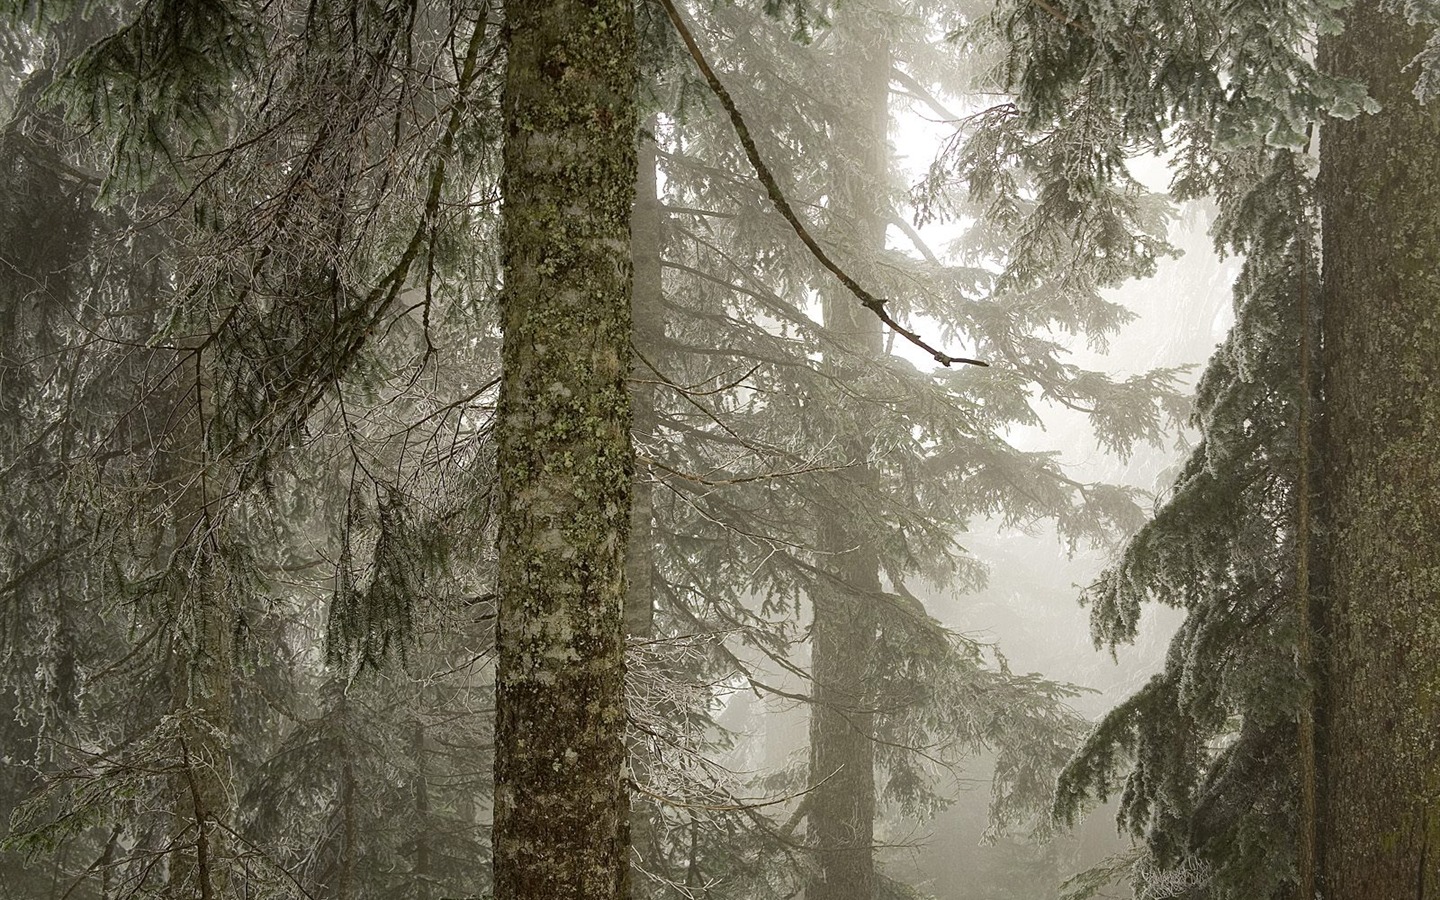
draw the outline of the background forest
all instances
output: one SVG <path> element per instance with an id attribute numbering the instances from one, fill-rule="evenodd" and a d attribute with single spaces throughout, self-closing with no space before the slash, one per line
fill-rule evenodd
<path id="1" fill-rule="evenodd" d="M 0 898 L 741 898 L 1003 900 L 1014 898 L 1420 898 L 1440 885 L 1440 457 L 1434 453 L 1440 118 L 1430 105 L 1440 12 L 1429 2 L 1132 3 L 1103 0 L 517 0 L 61 0 L 0 10 L 0 706 Z"/>

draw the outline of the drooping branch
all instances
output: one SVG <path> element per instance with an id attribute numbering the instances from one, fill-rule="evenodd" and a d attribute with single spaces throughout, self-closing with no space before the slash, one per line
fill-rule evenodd
<path id="1" fill-rule="evenodd" d="M 731 96 L 712 69 L 672 0 L 659 0 L 669 18 L 708 85 L 725 109 L 749 160 L 763 184 L 772 203 L 817 261 L 834 275 L 857 300 L 880 319 L 887 327 L 927 353 L 937 362 L 947 367 L 955 363 L 988 367 L 986 362 L 976 359 L 953 356 L 930 345 L 916 332 L 899 323 L 885 309 L 888 300 L 875 296 L 858 283 L 831 258 L 812 235 L 791 205 L 761 156 L 744 119 Z"/>

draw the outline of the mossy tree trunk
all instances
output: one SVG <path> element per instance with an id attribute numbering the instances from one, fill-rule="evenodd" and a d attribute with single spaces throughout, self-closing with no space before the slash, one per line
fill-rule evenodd
<path id="1" fill-rule="evenodd" d="M 1324 896 L 1329 900 L 1396 900 L 1440 896 L 1440 627 L 1440 264 L 1440 104 L 1420 105 L 1412 94 L 1416 73 L 1409 65 L 1428 36 L 1371 0 L 1362 0 L 1349 12 L 1346 32 L 1323 41 L 1320 64 L 1331 72 L 1364 80 L 1383 111 L 1323 128 L 1319 192 L 1323 221 L 1325 434 L 1328 594 L 1327 728 L 1322 737 L 1324 773 Z"/>
<path id="2" fill-rule="evenodd" d="M 846 499 L 875 492 L 875 474 L 867 462 L 872 449 L 858 410 L 841 407 L 833 412 L 846 435 L 844 446 L 850 467 L 838 476 L 848 482 L 820 507 L 817 540 L 830 581 L 819 586 L 813 597 L 814 617 L 811 635 L 813 695 L 810 723 L 810 780 L 814 792 L 808 797 L 807 829 L 818 868 L 806 888 L 806 900 L 873 900 L 876 890 L 874 851 L 875 788 L 874 693 L 869 683 L 877 630 L 875 604 L 881 588 L 876 538 Z M 838 54 L 853 73 L 840 96 L 848 97 L 846 120 L 838 124 L 829 212 L 831 242 L 851 267 L 884 248 L 888 214 L 889 47 L 867 24 L 864 3 L 837 12 Z M 827 332 L 845 349 L 827 352 L 823 364 L 839 384 L 855 378 L 862 359 L 884 351 L 879 321 L 839 288 L 824 292 L 823 310 Z"/>
<path id="3" fill-rule="evenodd" d="M 623 640 L 624 570 L 633 465 L 629 398 L 631 266 L 629 232 L 636 166 L 635 39 L 630 0 L 514 0 L 506 4 L 508 62 L 504 91 L 502 382 L 498 427 L 500 497 L 497 710 L 494 838 L 495 896 L 501 900 L 613 900 L 626 894 L 628 863 Z"/>

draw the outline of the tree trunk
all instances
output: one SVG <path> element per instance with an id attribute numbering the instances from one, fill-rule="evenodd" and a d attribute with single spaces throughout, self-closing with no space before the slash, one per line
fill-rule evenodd
<path id="1" fill-rule="evenodd" d="M 417 682 L 415 719 L 412 726 L 411 745 L 411 755 L 415 771 L 412 784 L 415 821 L 415 847 L 413 869 L 413 879 L 415 886 L 415 900 L 432 900 L 432 828 L 428 778 L 426 729 L 424 719 L 424 687 Z"/>
<path id="2" fill-rule="evenodd" d="M 874 782 L 874 695 L 868 684 L 877 628 L 874 604 L 882 585 L 875 535 L 855 526 L 859 517 L 843 503 L 831 503 L 819 509 L 818 545 L 833 583 L 821 586 L 813 597 L 814 617 L 811 636 L 813 697 L 810 724 L 810 794 L 806 825 L 818 868 L 806 888 L 806 900 L 873 900 L 876 889 L 873 828 L 876 809 Z M 850 267 L 884 249 L 888 214 L 888 107 L 890 52 L 883 38 L 865 25 L 869 17 L 863 4 L 837 12 L 838 56 L 855 73 L 844 91 L 850 98 L 845 121 L 838 123 L 829 214 L 831 242 Z M 823 310 L 827 332 L 846 349 L 827 352 L 822 364 L 840 381 L 855 378 L 858 358 L 883 352 L 880 322 L 842 289 L 824 291 Z M 837 477 L 848 480 L 843 496 L 874 492 L 875 475 L 867 463 L 871 447 L 865 433 L 857 426 L 844 444 L 851 467 Z M 841 422 L 860 421 L 855 411 L 838 410 Z"/>
<path id="3" fill-rule="evenodd" d="M 340 778 L 341 840 L 338 869 L 336 900 L 354 900 L 355 894 L 356 844 L 358 837 L 357 787 L 351 743 L 359 733 L 358 723 L 352 723 L 347 696 L 343 691 L 340 696 L 338 712 L 341 732 L 340 750 L 341 760 Z"/>
<path id="4" fill-rule="evenodd" d="M 631 225 L 631 251 L 634 269 L 631 307 L 634 351 L 631 367 L 632 434 L 639 453 L 648 450 L 656 434 L 657 375 L 647 363 L 658 364 L 664 332 L 661 254 L 662 242 L 662 211 L 658 193 L 655 121 L 653 117 L 640 134 L 636 198 Z M 625 631 L 631 641 L 650 641 L 655 634 L 654 555 L 654 484 L 649 465 L 637 459 L 633 488 L 626 566 Z M 634 806 L 629 822 L 632 859 L 637 865 L 652 864 L 657 872 L 660 860 L 658 809 L 652 802 L 643 802 Z M 644 747 L 636 741 L 629 752 L 632 775 L 640 785 L 648 781 L 648 760 Z M 640 888 L 646 880 L 632 875 L 632 891 L 637 897 L 648 894 Z"/>
<path id="5" fill-rule="evenodd" d="M 1321 64 L 1328 72 L 1362 79 L 1384 111 L 1324 126 L 1319 189 L 1323 221 L 1325 432 L 1328 573 L 1328 728 L 1324 737 L 1324 896 L 1329 900 L 1396 900 L 1440 896 L 1440 555 L 1440 274 L 1440 105 L 1420 106 L 1412 94 L 1416 71 L 1407 68 L 1424 44 L 1427 30 L 1410 27 L 1376 0 L 1362 0 L 1349 12 L 1346 32 L 1322 42 Z"/>
<path id="6" fill-rule="evenodd" d="M 225 896 L 230 858 L 226 833 L 217 823 L 229 824 L 232 795 L 228 751 L 224 742 L 232 723 L 233 642 L 231 617 L 225 615 L 228 599 L 209 589 L 210 573 L 200 572 L 196 583 L 207 584 L 188 591 L 184 602 L 195 604 L 195 647 L 177 648 L 174 665 L 174 705 L 180 717 L 180 771 L 172 778 L 172 803 L 181 836 L 171 856 L 169 878 L 171 895 L 179 900 L 210 900 Z M 207 559 L 201 562 L 202 569 L 214 564 Z"/>
<path id="7" fill-rule="evenodd" d="M 635 39 L 630 0 L 513 0 L 506 4 L 508 62 L 504 88 L 502 364 L 503 374 L 498 424 L 499 510 L 499 590 L 494 852 L 497 900 L 613 900 L 626 894 L 628 879 L 623 633 L 624 569 L 633 461 L 628 392 L 631 280 L 629 229 L 636 168 Z"/>
<path id="8" fill-rule="evenodd" d="M 658 363 L 664 337 L 664 316 L 661 257 L 662 238 L 662 211 L 658 192 L 656 143 L 653 134 L 655 123 L 653 117 L 639 140 L 637 191 L 631 230 L 631 248 L 634 270 L 632 297 L 633 344 L 636 350 L 652 363 Z M 654 484 L 647 464 L 637 460 L 632 497 L 630 537 L 626 571 L 627 584 L 626 631 L 631 638 L 649 639 L 654 633 L 654 598 L 653 579 L 654 553 L 653 502 Z M 633 358 L 631 374 L 632 430 L 637 448 L 644 449 L 654 438 L 657 425 L 657 375 L 638 354 Z"/>
<path id="9" fill-rule="evenodd" d="M 226 895 L 230 857 L 227 834 L 217 823 L 229 824 L 232 798 L 230 763 L 226 740 L 233 724 L 235 598 L 228 592 L 218 545 L 220 527 L 211 510 L 223 493 L 221 469 L 210 457 L 206 443 L 207 424 L 214 402 L 204 356 L 197 355 L 194 360 L 195 382 L 185 401 L 190 405 L 175 434 L 163 468 L 186 486 L 176 501 L 167 577 L 179 620 L 170 654 L 171 705 L 178 718 L 179 770 L 171 779 L 171 804 L 178 833 L 169 859 L 168 892 L 176 900 L 215 900 Z"/>

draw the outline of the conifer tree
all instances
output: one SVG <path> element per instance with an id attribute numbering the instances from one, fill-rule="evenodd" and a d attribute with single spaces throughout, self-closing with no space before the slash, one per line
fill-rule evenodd
<path id="1" fill-rule="evenodd" d="M 877 812 L 875 784 L 876 707 L 882 701 L 872 682 L 880 670 L 874 655 L 879 622 L 876 600 L 882 590 L 878 536 L 866 520 L 847 509 L 842 495 L 815 503 L 817 554 L 823 574 L 812 589 L 810 755 L 807 834 L 814 849 L 816 870 L 806 886 L 806 900 L 871 900 L 876 894 L 874 831 Z M 888 224 L 890 51 L 883 31 L 867 30 L 877 11 L 854 5 L 836 10 L 834 52 L 844 57 L 854 74 L 843 92 L 853 112 L 834 136 L 827 212 L 831 215 L 830 245 L 850 250 L 852 260 L 883 251 Z M 821 366 L 826 376 L 842 383 L 858 378 L 858 366 L 872 366 L 884 350 L 880 322 L 837 284 L 822 288 L 824 326 L 845 352 L 825 354 Z M 878 478 L 871 461 L 875 436 L 865 430 L 841 428 L 843 455 L 852 462 L 843 475 L 847 492 L 873 493 Z M 850 408 L 858 398 L 843 397 L 829 415 L 858 424 L 864 414 Z"/>
<path id="2" fill-rule="evenodd" d="M 467 249 L 477 189 L 445 174 L 457 155 L 467 158 L 469 177 L 485 180 L 486 76 L 497 45 L 486 4 L 409 11 L 351 4 L 174 4 L 28 8 L 7 24 L 34 53 L 7 61 L 38 76 L 8 127 L 29 146 L 19 165 L 79 186 L 56 212 L 100 205 L 87 228 L 57 229 L 68 259 L 35 320 L 16 321 L 15 338 L 42 333 L 72 389 L 52 422 L 16 417 L 14 475 L 63 528 L 26 548 L 46 564 L 7 557 L 5 585 L 29 596 L 29 570 L 77 587 L 53 598 L 68 619 L 89 603 L 83 627 L 39 648 L 60 651 L 76 734 L 29 729 L 26 762 L 37 775 L 7 844 L 34 854 L 51 849 L 57 890 L 109 898 L 166 891 L 183 896 L 295 895 L 309 877 L 287 868 L 286 841 L 301 829 L 263 823 L 272 751 L 294 763 L 303 690 L 316 621 L 291 606 L 312 600 L 317 586 L 294 574 L 316 572 L 333 591 L 336 659 L 377 663 L 413 639 L 417 605 L 433 597 L 438 560 L 486 502 L 463 471 L 489 455 L 473 430 L 485 417 L 487 333 L 466 323 L 463 342 L 445 343 L 469 302 L 485 309 L 487 256 Z M 339 790 L 366 765 L 352 703 L 338 732 Z M 29 220 L 45 195 L 21 179 L 6 184 L 7 225 Z M 368 890 L 352 841 L 342 844 L 345 878 L 319 882 L 361 896 Z M 32 358 L 6 355 L 5 378 L 45 375 Z M 32 645 L 22 630 L 5 630 L 6 659 Z M 479 788 L 457 827 L 478 835 Z M 6 524 L 27 528 L 37 507 L 19 507 Z M 337 452 L 347 459 L 351 480 L 329 478 Z M 54 700 L 45 686 L 25 707 L 42 713 Z M 442 365 L 473 366 L 461 379 L 438 378 Z M 57 98 L 83 128 L 62 128 Z M 445 494 L 453 483 L 465 487 L 463 502 Z M 416 389 L 427 372 L 438 389 Z"/>
<path id="3" fill-rule="evenodd" d="M 1324 896 L 1338 900 L 1424 895 L 1440 888 L 1440 657 L 1434 652 L 1440 619 L 1440 468 L 1432 437 L 1440 418 L 1435 317 L 1440 295 L 1435 273 L 1440 265 L 1440 104 L 1421 102 L 1435 70 L 1412 65 L 1417 58 L 1432 66 L 1438 21 L 1433 10 L 1422 10 L 1419 23 L 1405 20 L 1418 9 L 1362 0 L 1344 12 L 1342 33 L 1322 38 L 1318 63 L 1328 74 L 1361 81 L 1381 109 L 1376 115 L 1322 125 L 1317 195 L 1323 229 L 1323 463 L 1318 481 L 1325 592 L 1317 629 L 1323 688 L 1319 695 L 1319 860 Z"/>
<path id="4" fill-rule="evenodd" d="M 1133 514 L 1125 493 L 1087 486 L 1083 504 L 1043 457 L 1014 453 L 988 431 L 1009 415 L 1029 416 L 1026 376 L 1043 376 L 1045 390 L 1076 404 L 1099 398 L 1097 420 L 1123 445 L 1156 424 L 1153 389 L 1165 375 L 1120 386 L 1056 363 L 1054 345 L 1027 339 L 1024 329 L 1050 317 L 1102 333 L 1125 316 L 1093 291 L 1149 264 L 1162 242 L 1131 242 L 1131 231 L 1157 224 L 1134 193 L 1119 192 L 1110 214 L 1133 223 L 1104 269 L 1075 271 L 1059 228 L 1032 237 L 1028 276 L 997 285 L 990 270 L 911 259 L 885 247 L 883 231 L 905 214 L 887 165 L 862 187 L 836 188 L 868 167 L 847 149 L 856 141 L 884 146 L 892 70 L 884 67 L 880 122 L 854 119 L 850 88 L 816 93 L 813 85 L 850 85 L 856 68 L 835 49 L 836 31 L 811 21 L 807 46 L 752 9 L 698 11 L 694 34 L 710 55 L 782 190 L 820 223 L 823 242 L 848 269 L 892 292 L 892 311 L 927 307 L 960 334 L 997 350 L 1009 372 L 928 376 L 884 353 L 857 352 L 847 328 L 828 325 L 859 308 L 858 330 L 873 327 L 873 318 L 849 294 L 843 300 L 779 215 L 758 202 L 761 190 L 724 120 L 707 122 L 693 101 L 662 133 L 660 160 L 666 176 L 666 321 L 662 343 L 645 360 L 660 386 L 661 414 L 649 464 L 657 479 L 656 620 L 663 633 L 717 634 L 714 663 L 721 674 L 738 671 L 759 693 L 775 693 L 764 667 L 794 670 L 795 620 L 812 600 L 853 595 L 853 608 L 878 614 L 873 628 L 856 627 L 851 653 L 828 656 L 864 694 L 830 723 L 870 739 L 849 742 L 864 760 L 845 763 L 845 787 L 812 773 L 802 813 L 827 794 L 836 809 L 853 806 L 865 792 L 916 814 L 938 802 L 928 787 L 924 747 L 956 761 L 978 744 L 1024 733 L 1054 738 L 1065 729 L 1062 715 L 1041 727 L 1058 686 L 984 672 L 974 645 L 954 646 L 905 587 L 910 578 L 973 578 L 978 567 L 953 545 L 954 530 L 972 513 L 997 512 L 1016 519 L 1056 514 L 1071 537 L 1102 531 L 1096 520 Z M 1052 745 L 1028 757 L 1015 742 L 995 797 L 1001 818 L 1019 813 L 1038 768 L 1058 762 Z M 840 530 L 877 551 L 874 573 L 845 586 L 831 571 L 838 554 L 822 549 L 820 529 Z M 842 813 L 827 855 L 848 855 L 847 865 L 873 872 L 874 841 L 854 838 L 857 828 L 873 829 L 874 809 L 866 816 Z M 865 25 L 922 46 L 928 22 L 887 7 Z M 930 197 L 937 213 L 959 203 L 938 176 Z M 989 717 L 970 700 L 1010 707 L 1014 719 Z M 877 481 L 853 484 L 852 472 L 874 463 Z M 1016 496 L 1003 485 L 1034 478 L 1038 489 Z M 813 288 L 826 295 L 824 321 L 806 297 Z M 1018 314 L 987 319 L 988 306 L 1007 302 Z M 770 837 L 792 842 L 797 815 Z M 879 711 L 875 726 L 855 730 L 853 720 Z M 1008 155 L 993 162 L 1009 178 L 1016 158 Z M 1040 306 L 1038 285 L 1049 282 L 1052 304 Z M 854 239 L 856 223 L 881 239 Z M 805 357 L 819 346 L 824 365 Z M 854 213 L 835 197 L 854 197 Z M 1118 233 L 1103 214 L 1092 220 Z"/>
<path id="5" fill-rule="evenodd" d="M 494 844 L 496 896 L 509 900 L 563 897 L 599 900 L 626 896 L 629 860 L 627 787 L 624 782 L 624 572 L 633 464 L 628 391 L 631 286 L 630 221 L 636 171 L 637 69 L 633 14 L 628 0 L 532 2 L 507 3 L 503 252 L 505 269 L 501 314 L 504 342 L 498 431 L 499 513 L 499 592 Z"/>
<path id="6" fill-rule="evenodd" d="M 1076 149 L 1081 191 L 1118 170 L 1088 163 L 1145 148 L 1169 148 L 1181 196 L 1213 193 L 1220 205 L 1216 242 L 1247 257 L 1235 291 L 1237 323 L 1201 380 L 1196 420 L 1203 437 L 1162 509 L 1088 593 L 1097 643 L 1133 639 L 1140 603 L 1153 598 L 1188 610 L 1162 672 L 1100 724 L 1062 778 L 1059 811 L 1072 817 L 1085 797 L 1107 795 L 1124 781 L 1120 820 L 1145 841 L 1133 878 L 1146 890 L 1193 891 L 1216 897 L 1371 897 L 1419 891 L 1437 872 L 1418 811 L 1433 803 L 1413 735 L 1434 732 L 1436 721 L 1424 687 L 1434 677 L 1415 653 L 1389 657 L 1395 629 L 1407 636 L 1433 628 L 1425 602 L 1388 605 L 1413 588 L 1405 575 L 1388 584 L 1355 555 L 1396 560 L 1385 570 L 1423 572 L 1434 551 L 1425 527 L 1396 540 L 1359 510 L 1385 509 L 1391 523 L 1434 505 L 1427 478 L 1409 467 L 1374 480 L 1380 460 L 1405 458 L 1403 434 L 1429 414 L 1428 390 L 1405 378 L 1414 325 L 1434 292 L 1405 278 L 1407 263 L 1386 264 L 1392 252 L 1412 261 L 1435 252 L 1428 226 L 1417 231 L 1379 185 L 1399 192 L 1411 179 L 1423 199 L 1434 177 L 1426 166 L 1436 118 L 1410 95 L 1417 71 L 1422 95 L 1431 83 L 1430 18 L 1417 6 L 1389 14 L 1366 2 L 1341 17 L 1332 4 L 1300 4 L 1279 10 L 1204 4 L 1116 7 L 1082 3 L 1002 5 L 992 24 L 1013 50 L 1007 74 L 1031 127 L 1086 109 L 1106 111 L 1110 140 Z M 1385 707 L 1354 703 L 1374 686 L 1383 661 L 1415 691 L 1389 691 Z M 1319 69 L 1307 51 L 1313 34 L 1322 35 Z M 1321 184 L 1313 183 L 1317 124 Z M 1420 200 L 1418 216 L 1428 222 L 1433 200 Z M 1326 226 L 1322 267 L 1316 219 Z M 1080 897 L 1098 886 L 1088 879 L 1075 884 Z M 1359 274 L 1369 271 L 1386 285 L 1382 291 Z M 1385 422 L 1407 422 L 1387 438 Z M 1395 329 L 1391 313 L 1412 324 Z"/>

